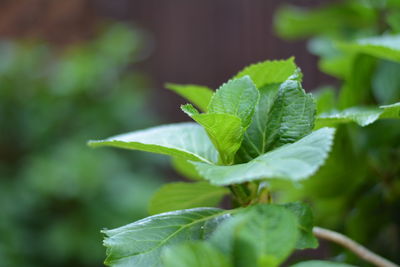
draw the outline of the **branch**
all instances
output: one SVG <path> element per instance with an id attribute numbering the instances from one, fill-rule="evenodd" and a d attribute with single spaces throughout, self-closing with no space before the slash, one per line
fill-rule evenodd
<path id="1" fill-rule="evenodd" d="M 374 253 L 355 241 L 342 234 L 326 229 L 318 227 L 314 227 L 313 232 L 316 237 L 336 243 L 348 249 L 362 259 L 378 267 L 398 267 L 400 266 Z"/>

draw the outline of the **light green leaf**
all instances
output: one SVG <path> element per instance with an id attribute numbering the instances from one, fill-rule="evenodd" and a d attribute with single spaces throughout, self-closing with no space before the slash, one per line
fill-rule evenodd
<path id="1" fill-rule="evenodd" d="M 249 76 L 245 76 L 237 79 L 233 79 L 222 85 L 215 93 L 212 98 L 208 107 L 208 113 L 223 113 L 232 115 L 236 116 L 241 119 L 242 124 L 243 128 L 247 128 L 251 122 L 255 107 L 258 101 L 259 93 L 257 89 L 252 81 Z"/>
<path id="2" fill-rule="evenodd" d="M 149 210 L 150 214 L 155 214 L 169 211 L 202 207 L 212 207 L 217 205 L 221 200 L 223 196 L 229 193 L 229 190 L 223 187 L 218 187 L 211 185 L 207 182 L 188 183 L 180 182 L 170 183 L 163 186 L 156 192 L 150 202 Z"/>
<path id="3" fill-rule="evenodd" d="M 294 265 L 291 265 L 291 267 L 355 267 L 355 266 L 342 263 L 331 262 L 327 261 L 322 261 L 315 260 L 311 261 L 306 261 L 298 263 Z"/>
<path id="4" fill-rule="evenodd" d="M 297 241 L 296 247 L 297 249 L 316 248 L 318 247 L 318 241 L 313 234 L 312 230 L 314 225 L 313 224 L 313 215 L 309 206 L 298 202 L 293 203 L 287 203 L 282 206 L 294 213 L 298 219 L 298 226 L 300 235 Z"/>
<path id="5" fill-rule="evenodd" d="M 276 84 L 272 84 L 260 89 L 261 97 L 255 114 L 252 123 L 246 133 L 241 147 L 238 153 L 236 162 L 246 162 L 272 149 L 288 143 L 292 143 L 311 132 L 313 127 L 316 110 L 313 98 L 310 94 L 306 94 L 298 80 L 299 74 L 295 73 L 290 79 L 280 85 Z M 278 93 L 276 92 L 279 85 Z"/>
<path id="6" fill-rule="evenodd" d="M 381 114 L 380 118 L 396 119 L 400 119 L 400 102 L 399 102 L 389 105 L 384 105 L 379 107 L 382 109 L 383 109 L 383 112 Z"/>
<path id="7" fill-rule="evenodd" d="M 230 217 L 230 211 L 212 208 L 195 208 L 197 209 L 184 210 L 165 213 L 149 217 L 116 229 L 102 231 L 106 236 L 104 244 L 107 248 L 107 257 L 105 263 L 111 266 L 126 267 L 130 266 L 141 267 L 161 267 L 161 252 L 163 248 L 186 241 L 207 239 L 221 222 Z"/>
<path id="8" fill-rule="evenodd" d="M 193 180 L 203 180 L 203 179 L 198 173 L 196 169 L 188 160 L 177 157 L 172 157 L 172 162 L 171 162 L 174 169 L 181 175 L 188 179 Z"/>
<path id="9" fill-rule="evenodd" d="M 384 35 L 380 36 L 372 37 L 360 39 L 353 42 L 346 43 L 342 42 L 337 44 L 339 48 L 343 49 L 343 50 L 355 53 L 360 53 L 365 54 L 384 59 L 400 62 L 400 35 Z"/>
<path id="10" fill-rule="evenodd" d="M 334 111 L 321 114 L 317 117 L 316 127 L 318 128 L 328 126 L 335 126 L 342 123 L 354 122 L 363 127 L 369 125 L 373 123 L 379 119 L 400 119 L 400 102 L 390 105 L 380 106 L 379 108 L 369 107 L 354 107 L 346 109 L 342 111 Z"/>
<path id="11" fill-rule="evenodd" d="M 220 113 L 213 113 L 199 114 L 192 105 L 188 104 L 181 107 L 184 112 L 186 113 L 197 122 L 204 127 L 210 139 L 218 151 L 220 157 L 219 162 L 225 165 L 229 165 L 233 163 L 235 155 L 241 144 L 243 137 L 244 131 L 241 120 L 237 117 L 232 115 Z"/>
<path id="12" fill-rule="evenodd" d="M 286 179 L 296 181 L 307 178 L 315 173 L 323 163 L 327 157 L 332 145 L 334 133 L 334 128 L 322 128 L 306 136 L 294 143 L 285 145 L 258 157 L 247 163 L 228 166 L 217 166 L 209 164 L 197 162 L 192 162 L 196 167 L 200 175 L 214 184 L 219 185 L 227 185 L 240 183 L 248 181 L 264 179 Z"/>
<path id="13" fill-rule="evenodd" d="M 204 112 L 208 111 L 207 110 L 207 107 L 211 99 L 214 92 L 213 90 L 209 88 L 204 86 L 194 85 L 181 85 L 170 83 L 166 83 L 165 87 L 175 92 L 189 101 L 195 105 Z"/>
<path id="14" fill-rule="evenodd" d="M 93 147 L 106 146 L 110 146 L 128 149 L 138 150 L 174 156 L 195 161 L 201 161 L 210 163 L 217 162 L 218 154 L 208 137 L 206 133 L 202 127 L 194 123 L 177 123 L 168 125 L 160 126 L 111 137 L 105 140 L 91 141 L 88 144 Z"/>
<path id="15" fill-rule="evenodd" d="M 295 71 L 297 67 L 294 62 L 294 58 L 292 57 L 286 60 L 277 60 L 269 61 L 269 60 L 248 66 L 238 73 L 234 78 L 240 78 L 248 75 L 252 80 L 255 84 L 258 89 L 271 84 L 281 83 L 287 80 Z"/>
<path id="16" fill-rule="evenodd" d="M 228 267 L 232 266 L 228 257 L 223 254 L 210 244 L 206 242 L 196 242 L 192 241 L 170 247 L 168 247 L 163 251 L 162 256 L 164 267 Z"/>
<path id="17" fill-rule="evenodd" d="M 212 243 L 226 254 L 231 254 L 237 267 L 256 266 L 268 266 L 272 267 L 277 266 L 287 258 L 295 247 L 298 237 L 297 219 L 293 213 L 283 207 L 275 205 L 263 205 L 252 206 L 237 214 L 232 218 L 226 221 L 217 228 L 210 240 Z"/>

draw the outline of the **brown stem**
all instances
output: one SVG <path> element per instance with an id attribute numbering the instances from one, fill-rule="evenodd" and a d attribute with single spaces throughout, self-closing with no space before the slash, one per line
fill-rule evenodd
<path id="1" fill-rule="evenodd" d="M 330 230 L 318 227 L 314 227 L 313 232 L 316 237 L 336 243 L 348 249 L 362 259 L 378 267 L 398 267 L 400 266 L 378 255 L 344 235 Z"/>

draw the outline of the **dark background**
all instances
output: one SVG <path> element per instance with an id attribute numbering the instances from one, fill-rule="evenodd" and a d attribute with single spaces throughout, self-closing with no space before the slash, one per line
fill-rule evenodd
<path id="1" fill-rule="evenodd" d="M 152 42 L 149 57 L 136 67 L 146 72 L 154 83 L 153 87 L 158 89 L 153 93 L 156 111 L 168 122 L 186 119 L 176 106 L 184 101 L 162 87 L 165 82 L 201 84 L 216 88 L 245 65 L 267 59 L 278 59 L 295 56 L 297 64 L 301 67 L 304 74 L 304 88 L 310 90 L 329 81 L 329 78 L 318 71 L 316 58 L 308 53 L 304 42 L 295 42 L 289 43 L 276 37 L 273 30 L 273 15 L 276 8 L 287 3 L 305 6 L 317 6 L 331 1 L 304 0 L 298 1 L 252 0 L 93 0 L 71 0 L 65 1 L 43 0 L 0 0 L 0 38 L 30 38 L 43 39 L 61 47 L 92 38 L 103 21 L 121 21 L 135 24 L 147 32 Z"/>

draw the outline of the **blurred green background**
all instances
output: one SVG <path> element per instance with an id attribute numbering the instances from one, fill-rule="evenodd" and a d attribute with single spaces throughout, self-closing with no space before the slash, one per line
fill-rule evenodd
<path id="1" fill-rule="evenodd" d="M 119 24 L 115 24 L 104 27 L 93 40 L 70 46 L 61 52 L 42 42 L 0 41 L 0 208 L 1 212 L 0 227 L 0 266 L 100 266 L 104 258 L 104 252 L 100 230 L 105 227 L 116 227 L 146 216 L 147 201 L 152 192 L 161 184 L 163 175 L 160 170 L 165 165 L 163 159 L 142 154 L 135 154 L 114 150 L 92 150 L 85 146 L 86 140 L 112 135 L 135 128 L 143 128 L 157 123 L 158 119 L 147 105 L 150 85 L 145 76 L 132 68 L 134 63 L 143 57 L 146 39 L 143 34 L 134 28 Z"/>

